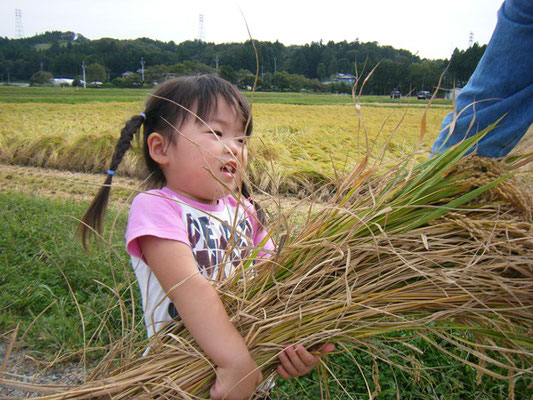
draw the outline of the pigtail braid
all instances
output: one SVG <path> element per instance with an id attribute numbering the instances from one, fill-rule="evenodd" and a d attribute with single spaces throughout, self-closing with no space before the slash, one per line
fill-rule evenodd
<path id="1" fill-rule="evenodd" d="M 254 207 L 259 221 L 262 226 L 266 226 L 266 216 L 261 206 L 251 198 L 251 195 L 245 182 L 243 181 L 241 184 L 241 193 Z"/>
<path id="2" fill-rule="evenodd" d="M 111 189 L 112 179 L 116 170 L 120 164 L 126 152 L 131 146 L 132 139 L 137 132 L 137 135 L 145 119 L 145 115 L 135 115 L 125 125 L 121 132 L 121 135 L 115 147 L 114 152 L 109 167 L 107 177 L 82 218 L 78 227 L 77 233 L 81 238 L 82 244 L 85 250 L 88 251 L 88 240 L 91 235 L 97 234 L 101 234 L 102 230 L 102 222 L 106 211 Z"/>

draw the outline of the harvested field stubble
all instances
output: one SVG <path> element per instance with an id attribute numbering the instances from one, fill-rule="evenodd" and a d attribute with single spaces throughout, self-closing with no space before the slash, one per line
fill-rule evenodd
<path id="1" fill-rule="evenodd" d="M 408 332 L 485 374 L 508 381 L 511 394 L 515 379 L 531 379 L 533 302 L 533 223 L 530 211 L 533 206 L 531 197 L 517 189 L 512 177 L 513 164 L 461 158 L 475 139 L 468 139 L 458 147 L 410 168 L 411 160 L 408 156 L 385 171 L 373 167 L 364 160 L 337 189 L 335 198 L 298 233 L 281 221 L 272 230 L 285 230 L 286 240 L 280 242 L 278 253 L 264 263 L 255 265 L 249 260 L 218 288 L 232 321 L 242 334 L 252 354 L 267 376 L 273 373 L 279 352 L 290 342 L 309 346 L 334 341 L 341 347 L 350 344 L 383 360 L 390 360 L 389 339 L 412 348 L 411 342 L 389 337 L 397 331 Z M 142 358 L 135 352 L 118 368 L 114 365 L 127 348 L 115 349 L 86 384 L 76 388 L 54 388 L 60 393 L 47 396 L 42 399 L 77 399 L 111 395 L 114 399 L 205 398 L 214 379 L 214 369 L 187 331 L 178 323 L 151 343 L 151 352 Z M 413 361 L 406 358 L 400 368 L 408 370 Z M 455 349 L 467 352 L 468 356 L 461 360 Z"/>
<path id="2" fill-rule="evenodd" d="M 274 193 L 293 193 L 305 192 L 344 175 L 366 151 L 366 141 L 364 133 L 360 126 L 354 125 L 354 112 L 352 106 L 310 106 L 254 104 L 255 130 L 251 142 L 251 154 L 250 177 L 259 189 Z M 142 110 L 142 103 L 98 103 L 73 105 L 67 104 L 29 104 L 4 104 L 0 119 L 0 162 L 85 172 L 101 173 L 106 171 L 114 146 L 125 121 Z M 400 121 L 402 122 L 387 146 L 387 157 L 396 157 L 413 151 L 418 143 L 419 123 L 423 110 L 411 108 L 394 108 L 362 107 L 362 114 L 371 144 L 378 150 L 383 146 Z M 119 169 L 118 174 L 144 178 L 144 174 L 139 161 L 142 152 L 134 144 Z M 447 109 L 431 109 L 428 113 L 427 131 L 437 133 Z M 428 136 L 424 148 L 429 148 L 432 138 Z"/>

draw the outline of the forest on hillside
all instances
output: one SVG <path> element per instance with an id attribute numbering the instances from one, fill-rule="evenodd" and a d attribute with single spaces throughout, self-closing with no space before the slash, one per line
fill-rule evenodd
<path id="1" fill-rule="evenodd" d="M 146 38 L 131 40 L 120 40 L 109 38 L 90 40 L 78 33 L 54 31 L 22 39 L 0 38 L 0 82 L 29 81 L 36 76 L 57 77 L 81 79 L 82 64 L 86 65 L 87 81 L 99 81 L 124 87 L 144 86 L 153 84 L 173 76 L 195 73 L 215 72 L 242 87 L 252 86 L 257 70 L 260 90 L 285 90 L 342 91 L 348 89 L 341 84 L 335 85 L 337 74 L 366 74 L 375 68 L 371 79 L 365 86 L 364 94 L 389 94 L 392 89 L 399 89 L 403 94 L 418 90 L 434 90 L 442 73 L 446 71 L 441 86 L 449 88 L 464 85 L 470 76 L 486 48 L 476 43 L 466 50 L 455 49 L 450 59 L 422 59 L 408 51 L 380 45 L 376 42 L 313 42 L 309 44 L 287 46 L 279 42 L 249 41 L 242 43 L 230 43 L 216 44 L 196 40 L 179 43 L 158 41 Z M 145 66 L 141 73 L 141 62 Z M 255 50 L 259 61 L 257 66 Z"/>

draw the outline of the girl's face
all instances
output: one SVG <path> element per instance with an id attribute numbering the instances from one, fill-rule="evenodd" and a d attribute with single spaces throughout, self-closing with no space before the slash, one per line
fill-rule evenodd
<path id="1" fill-rule="evenodd" d="M 177 131 L 173 133 L 178 137 L 168 147 L 166 151 L 168 161 L 162 168 L 169 188 L 193 200 L 206 203 L 214 203 L 220 198 L 235 191 L 240 185 L 242 177 L 247 165 L 247 158 L 246 137 L 244 131 L 244 124 L 235 111 L 226 101 L 219 97 L 216 109 L 205 123 L 201 121 L 191 114 Z"/>

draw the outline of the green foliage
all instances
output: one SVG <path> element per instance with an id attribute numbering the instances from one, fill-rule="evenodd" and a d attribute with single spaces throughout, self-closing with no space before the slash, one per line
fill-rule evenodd
<path id="1" fill-rule="evenodd" d="M 116 288 L 123 297 L 127 307 L 131 307 L 128 282 L 135 282 L 124 247 L 125 213 L 111 212 L 107 219 L 106 226 L 111 226 L 114 219 L 118 216 L 117 233 L 112 235 L 110 244 L 94 248 L 92 254 L 86 254 L 74 234 L 77 222 L 88 205 L 26 196 L 16 193 L 0 192 L 0 307 L 0 331 L 5 332 L 20 324 L 19 337 L 32 351 L 41 353 L 42 357 L 49 358 L 59 351 L 74 351 L 83 348 L 83 343 L 96 334 L 90 346 L 104 345 L 120 334 L 120 310 L 117 306 L 118 300 L 109 288 Z M 136 289 L 134 286 L 135 305 L 140 311 Z M 101 317 L 106 321 L 106 329 L 100 330 Z M 86 332 L 84 339 L 80 311 L 83 317 Z M 76 300 L 80 306 L 79 311 L 76 305 Z"/>
<path id="2" fill-rule="evenodd" d="M 249 90 L 249 89 L 254 87 L 254 84 L 256 79 L 255 75 L 246 70 L 242 70 L 238 72 L 237 77 L 237 84 L 239 88 Z M 257 86 L 256 90 L 257 89 L 263 89 L 263 79 L 260 77 L 258 77 Z"/>
<path id="3" fill-rule="evenodd" d="M 333 93 L 338 93 L 351 94 L 352 90 L 352 86 L 342 82 L 338 82 L 340 83 L 333 83 L 329 85 L 330 92 Z"/>
<path id="4" fill-rule="evenodd" d="M 87 82 L 91 82 L 95 81 L 104 82 L 108 79 L 107 78 L 105 67 L 100 64 L 96 63 L 91 63 L 93 64 L 89 64 L 86 68 L 86 78 Z"/>
<path id="5" fill-rule="evenodd" d="M 272 77 L 272 84 L 275 90 L 284 91 L 288 91 L 290 87 L 290 82 L 289 75 L 287 72 L 281 71 L 280 72 L 276 72 Z"/>
<path id="6" fill-rule="evenodd" d="M 245 70 L 255 74 L 256 68 L 256 57 L 250 41 L 243 43 L 208 43 L 197 40 L 179 43 L 158 41 L 145 38 L 133 40 L 122 40 L 110 39 L 88 40 L 71 32 L 48 32 L 42 35 L 17 40 L 0 38 L 0 54 L 4 55 L 0 62 L 0 72 L 7 81 L 8 72 L 12 80 L 28 80 L 33 73 L 40 69 L 41 63 L 56 76 L 73 77 L 78 74 L 83 61 L 100 64 L 110 73 L 112 79 L 120 77 L 127 70 L 135 71 L 140 67 L 139 61 L 142 56 L 146 63 L 146 82 L 160 82 L 167 77 L 214 71 L 218 60 L 222 76 L 226 74 L 232 82 L 237 82 L 231 71 Z M 315 42 L 301 46 L 286 46 L 278 42 L 255 42 L 262 76 L 282 72 L 298 75 L 317 82 L 337 73 L 355 73 L 356 65 L 360 73 L 367 73 L 380 63 L 374 74 L 374 78 L 365 85 L 364 94 L 379 95 L 388 95 L 393 88 L 399 88 L 403 95 L 410 90 L 433 89 L 448 64 L 447 60 L 423 60 L 406 50 L 398 50 L 388 46 L 381 46 L 376 42 Z M 485 48 L 476 45 L 462 53 L 456 49 L 448 72 L 444 79 L 443 87 L 452 87 L 454 80 L 462 82 L 469 77 Z M 291 85 L 279 85 L 297 90 L 298 82 Z M 412 64 L 418 65 L 410 70 Z M 265 82 L 266 91 L 269 85 Z M 305 88 L 312 89 L 308 84 Z"/>
<path id="7" fill-rule="evenodd" d="M 219 76 L 234 84 L 237 83 L 237 76 L 233 68 L 229 65 L 224 65 L 220 67 L 219 72 Z"/>
<path id="8" fill-rule="evenodd" d="M 53 79 L 53 74 L 49 72 L 45 71 L 38 71 L 31 76 L 30 81 L 32 85 L 38 85 L 49 84 L 51 79 Z"/>
<path id="9" fill-rule="evenodd" d="M 139 74 L 133 73 L 123 78 L 121 77 L 116 78 L 112 80 L 111 84 L 116 87 L 121 88 L 130 88 L 141 87 L 142 85 L 141 77 Z"/>
<path id="10" fill-rule="evenodd" d="M 477 65 L 486 48 L 486 45 L 480 46 L 476 42 L 472 46 L 465 50 L 460 50 L 456 48 L 453 53 L 450 62 L 449 71 L 450 69 L 450 74 L 453 78 L 457 86 L 464 86 Z"/>
<path id="11" fill-rule="evenodd" d="M 325 358 L 328 371 L 317 369 L 307 376 L 291 380 L 278 379 L 273 390 L 273 397 L 282 400 L 296 399 L 309 400 L 320 399 L 321 388 L 319 381 L 327 375 L 327 386 L 331 399 L 343 400 L 349 398 L 346 392 L 355 399 L 370 399 L 369 392 L 376 394 L 378 399 L 441 399 L 451 400 L 472 399 L 485 400 L 509 398 L 509 387 L 507 382 L 485 376 L 479 381 L 476 370 L 451 358 L 419 338 L 411 337 L 409 341 L 410 347 L 406 347 L 397 342 L 391 342 L 386 351 L 395 365 L 389 364 L 370 354 L 365 350 L 353 347 L 348 351 L 340 351 Z M 528 387 L 532 382 L 531 377 L 521 377 L 516 380 L 515 399 L 528 399 Z M 406 338 L 406 333 L 399 332 L 396 336 L 401 340 Z M 464 356 L 459 350 L 453 349 L 454 353 Z M 416 346 L 420 351 L 416 351 L 410 346 Z M 376 377 L 380 379 L 376 386 Z"/>
<path id="12" fill-rule="evenodd" d="M 289 91 L 294 92 L 298 92 L 304 90 L 312 90 L 316 92 L 323 92 L 327 91 L 329 86 L 314 79 L 309 79 L 300 74 L 292 74 L 282 71 L 274 73 L 270 78 L 269 83 L 273 90 L 285 92 Z"/>

